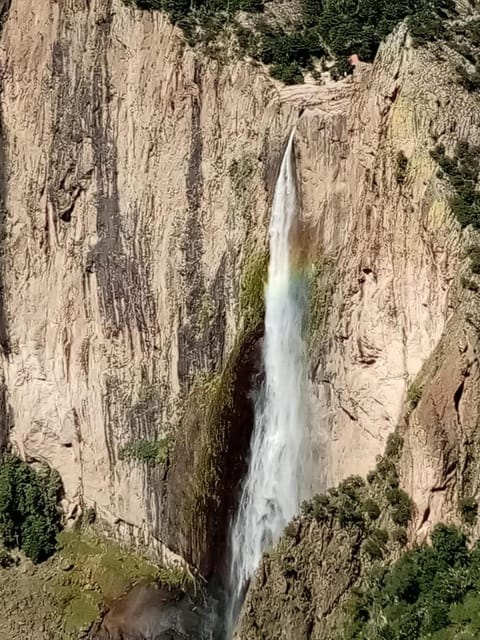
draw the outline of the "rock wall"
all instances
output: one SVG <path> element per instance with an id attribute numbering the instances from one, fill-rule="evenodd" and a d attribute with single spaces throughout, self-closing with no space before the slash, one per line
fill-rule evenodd
<path id="1" fill-rule="evenodd" d="M 157 469 L 119 459 L 119 448 L 132 441 L 157 438 L 178 429 L 187 396 L 197 376 L 208 377 L 221 370 L 233 346 L 239 326 L 238 295 L 243 262 L 258 244 L 264 247 L 271 188 L 277 161 L 297 109 L 294 105 L 279 111 L 274 86 L 244 63 L 225 68 L 214 61 L 203 61 L 185 47 L 179 34 L 162 15 L 137 12 L 111 0 L 75 0 L 38 2 L 12 2 L 2 33 L 1 49 L 6 198 L 6 237 L 4 243 L 4 301 L 9 347 L 3 358 L 8 397 L 15 421 L 10 440 L 25 458 L 49 462 L 61 472 L 71 510 L 79 501 L 95 506 L 102 517 L 118 525 L 120 536 L 130 534 L 150 543 L 159 538 L 166 481 L 164 466 Z"/>
<path id="2" fill-rule="evenodd" d="M 1 192 L 4 203 L 2 346 L 6 395 L 13 422 L 9 440 L 26 459 L 46 461 L 61 472 L 71 513 L 78 504 L 95 505 L 100 515 L 117 526 L 118 535 L 154 545 L 163 542 L 210 574 L 215 550 L 210 532 L 227 523 L 230 511 L 215 501 L 208 508 L 222 512 L 197 534 L 193 513 L 206 522 L 208 515 L 184 499 L 201 460 L 194 442 L 210 452 L 206 421 L 191 421 L 189 395 L 229 365 L 246 326 L 238 305 L 243 271 L 254 252 L 264 251 L 273 186 L 287 135 L 297 121 L 296 160 L 303 215 L 298 247 L 311 276 L 316 320 L 311 347 L 311 404 L 313 484 L 317 487 L 352 473 L 366 473 L 401 415 L 406 388 L 436 347 L 452 312 L 450 294 L 457 267 L 460 234 L 450 215 L 429 149 L 439 138 L 449 146 L 461 135 L 475 141 L 480 113 L 473 99 L 452 85 L 450 62 L 436 60 L 428 51 L 412 49 L 401 31 L 387 43 L 374 67 L 358 68 L 353 82 L 279 89 L 262 69 L 242 62 L 221 64 L 189 49 L 163 15 L 127 9 L 119 0 L 11 0 L 0 42 L 2 127 Z M 169 432 L 177 435 L 170 470 L 120 459 L 119 452 L 128 442 L 162 437 Z M 246 453 L 232 447 L 239 428 L 247 430 L 239 440 L 245 445 L 248 426 L 235 411 L 223 430 L 220 451 L 230 450 L 227 460 L 217 454 L 213 482 Z M 415 476 L 423 461 L 420 452 L 405 473 L 430 492 L 431 478 Z M 405 182 L 397 183 L 395 158 L 401 149 L 409 160 Z"/>
<path id="3" fill-rule="evenodd" d="M 370 470 L 387 432 L 396 428 L 404 441 L 398 464 L 400 483 L 413 500 L 413 515 L 407 531 L 409 543 L 424 541 L 434 525 L 440 522 L 458 524 L 474 540 L 479 538 L 480 526 L 463 522 L 459 507 L 463 498 L 479 498 L 480 353 L 479 280 L 469 269 L 468 248 L 478 244 L 478 234 L 469 229 L 462 233 L 448 207 L 448 193 L 429 152 L 440 141 L 450 153 L 460 139 L 477 145 L 480 135 L 480 108 L 476 98 L 457 85 L 455 52 L 443 45 L 430 49 L 413 49 L 401 30 L 383 46 L 374 65 L 356 76 L 355 90 L 337 115 L 327 108 L 316 114 L 320 139 L 330 172 L 320 167 L 304 173 L 304 212 L 312 212 L 311 226 L 318 234 L 318 244 L 330 260 L 320 277 L 329 278 L 332 291 L 320 299 L 328 303 L 328 318 L 319 348 L 312 355 L 312 394 L 318 396 L 315 415 L 323 421 L 327 443 L 326 482 L 333 484 L 346 475 Z M 249 590 L 237 637 L 252 640 L 259 637 L 336 638 L 342 603 L 361 578 L 360 560 L 371 567 L 354 525 L 322 524 L 301 517 L 289 525 L 277 547 L 266 554 Z M 383 557 L 386 563 L 401 552 L 391 534 Z M 409 159 L 405 175 L 399 179 L 395 160 L 399 150 Z M 307 163 L 312 145 L 305 134 L 300 152 L 301 162 Z M 378 526 L 385 527 L 382 514 Z"/>

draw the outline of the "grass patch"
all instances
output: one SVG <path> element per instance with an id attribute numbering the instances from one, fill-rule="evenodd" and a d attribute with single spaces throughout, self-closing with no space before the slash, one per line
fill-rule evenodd
<path id="1" fill-rule="evenodd" d="M 133 553 L 117 543 L 105 539 L 92 532 L 63 531 L 59 536 L 60 554 L 62 558 L 73 565 L 73 570 L 67 573 L 70 582 L 75 583 L 75 577 L 81 578 L 87 575 L 105 600 L 111 600 L 120 596 L 132 586 L 141 580 L 157 580 L 158 568 L 141 556 Z"/>
<path id="2" fill-rule="evenodd" d="M 158 567 L 142 556 L 113 541 L 104 538 L 95 532 L 93 528 L 82 531 L 63 531 L 59 536 L 59 553 L 56 559 L 60 567 L 56 572 L 49 586 L 58 610 L 62 614 L 67 632 L 74 632 L 88 626 L 97 619 L 102 609 L 116 599 L 120 597 L 136 584 L 158 582 L 170 588 L 186 590 L 193 586 L 194 580 L 191 573 L 185 568 L 179 566 L 171 567 Z"/>

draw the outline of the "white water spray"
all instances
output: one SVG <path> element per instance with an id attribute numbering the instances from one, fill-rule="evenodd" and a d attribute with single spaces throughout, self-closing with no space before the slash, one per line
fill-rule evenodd
<path id="1" fill-rule="evenodd" d="M 250 579 L 259 564 L 263 551 L 279 538 L 285 526 L 298 511 L 300 496 L 302 448 L 305 431 L 304 364 L 304 350 L 302 338 L 302 306 L 291 268 L 290 233 L 296 209 L 295 179 L 292 158 L 293 135 L 292 131 L 282 162 L 276 186 L 270 225 L 270 258 L 266 293 L 264 357 L 265 381 L 256 403 L 254 430 L 251 443 L 251 457 L 237 515 L 232 527 L 231 538 L 230 610 L 227 615 L 228 636 L 231 636 Z"/>

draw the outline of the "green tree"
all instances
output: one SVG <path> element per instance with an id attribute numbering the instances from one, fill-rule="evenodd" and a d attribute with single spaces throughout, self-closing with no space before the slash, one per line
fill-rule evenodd
<path id="1" fill-rule="evenodd" d="M 61 485 L 58 474 L 52 470 L 45 468 L 40 471 L 36 471 L 24 462 L 12 455 L 6 453 L 0 463 L 0 540 L 7 549 L 17 547 L 23 550 L 27 556 L 35 562 L 39 562 L 45 559 L 54 552 L 56 545 L 56 536 L 60 523 L 60 514 L 57 506 L 61 490 Z"/>

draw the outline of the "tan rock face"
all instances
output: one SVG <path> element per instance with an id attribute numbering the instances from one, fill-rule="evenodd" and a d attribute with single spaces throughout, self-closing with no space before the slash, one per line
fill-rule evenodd
<path id="1" fill-rule="evenodd" d="M 3 30 L 1 48 L 3 74 L 2 105 L 5 146 L 4 179 L 6 183 L 5 302 L 10 348 L 4 359 L 5 380 L 15 426 L 9 437 L 22 455 L 57 466 L 62 476 L 68 500 L 95 504 L 101 516 L 118 525 L 119 533 L 152 542 L 160 537 L 167 481 L 164 468 L 154 469 L 119 459 L 119 449 L 131 440 L 158 438 L 178 427 L 186 397 L 195 379 L 221 370 L 239 329 L 238 296 L 241 267 L 248 253 L 264 245 L 271 190 L 280 154 L 298 108 L 295 104 L 279 108 L 276 90 L 263 74 L 244 64 L 223 68 L 216 62 L 202 61 L 185 48 L 180 37 L 161 14 L 136 12 L 110 0 L 35 3 L 13 1 Z"/>
<path id="2" fill-rule="evenodd" d="M 460 135 L 476 138 L 479 113 L 473 99 L 447 85 L 448 65 L 440 62 L 434 78 L 428 53 L 406 47 L 402 33 L 385 47 L 375 67 L 361 69 L 354 82 L 278 89 L 262 70 L 242 63 L 224 65 L 203 59 L 184 46 L 178 32 L 159 14 L 128 10 L 119 0 L 12 0 L 1 38 L 3 145 L 2 179 L 6 209 L 5 229 L 4 312 L 9 347 L 3 359 L 6 392 L 14 424 L 9 438 L 24 457 L 49 462 L 61 472 L 69 503 L 95 504 L 101 516 L 117 524 L 119 535 L 153 544 L 163 542 L 201 567 L 204 539 L 194 541 L 194 522 L 185 529 L 171 496 L 178 494 L 179 473 L 174 486 L 163 466 L 153 469 L 118 458 L 121 447 L 133 440 L 158 438 L 169 432 L 184 434 L 186 399 L 195 382 L 223 369 L 242 330 L 238 302 L 242 270 L 250 253 L 264 248 L 273 187 L 286 137 L 303 109 L 295 137 L 307 265 L 326 259 L 332 292 L 320 347 L 312 352 L 310 389 L 315 486 L 368 470 L 399 418 L 406 388 L 439 341 L 450 313 L 449 292 L 457 264 L 459 233 L 450 219 L 429 152 L 435 136 L 451 144 Z M 395 156 L 401 149 L 410 158 L 405 183 L 395 182 Z M 198 455 L 191 449 L 173 468 L 197 467 Z M 427 491 L 431 479 L 414 478 Z M 204 529 L 205 538 L 218 519 Z"/>

